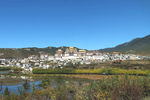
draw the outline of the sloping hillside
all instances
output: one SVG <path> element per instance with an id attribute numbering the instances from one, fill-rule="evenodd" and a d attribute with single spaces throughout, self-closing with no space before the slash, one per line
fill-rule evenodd
<path id="1" fill-rule="evenodd" d="M 146 55 L 150 55 L 150 35 L 147 36 L 142 38 L 137 38 L 129 42 L 127 42 L 123 44 L 117 46 L 113 48 L 100 49 L 100 51 L 107 52 L 111 52 L 115 51 L 122 52 L 126 52 L 139 54 Z"/>
<path id="2" fill-rule="evenodd" d="M 0 58 L 23 58 L 33 55 L 40 55 L 40 53 L 44 53 L 43 54 L 45 53 L 50 55 L 54 55 L 57 50 L 61 48 L 61 49 L 65 51 L 67 47 L 53 47 L 41 48 L 37 48 L 33 47 L 35 48 L 22 48 L 18 49 L 6 48 L 0 48 L 0 53 L 4 55 L 1 55 Z"/>

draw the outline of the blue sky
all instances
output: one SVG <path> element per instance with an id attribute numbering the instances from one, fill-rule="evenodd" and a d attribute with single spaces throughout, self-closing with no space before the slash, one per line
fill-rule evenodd
<path id="1" fill-rule="evenodd" d="M 13 48 L 32 47 L 63 46 L 75 46 L 80 48 L 91 49 L 99 49 L 108 47 L 112 47 L 117 45 L 131 40 L 137 37 L 142 37 L 150 34 L 150 0 L 0 0 L 0 48 Z"/>

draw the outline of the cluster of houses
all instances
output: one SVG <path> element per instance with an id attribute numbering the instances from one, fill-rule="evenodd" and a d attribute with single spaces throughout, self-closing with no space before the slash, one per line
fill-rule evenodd
<path id="1" fill-rule="evenodd" d="M 0 59 L 0 66 L 11 66 L 20 67 L 26 70 L 32 71 L 33 66 L 34 67 L 49 68 L 55 68 L 60 67 L 58 68 L 63 68 L 69 64 L 72 63 L 73 65 L 78 64 L 86 64 L 97 63 L 109 61 L 122 60 L 137 60 L 146 58 L 143 56 L 139 56 L 132 54 L 121 54 L 117 52 L 109 53 L 101 53 L 96 51 L 78 50 L 78 49 L 73 47 L 69 47 L 64 51 L 60 49 L 57 50 L 54 56 L 53 56 L 46 54 L 42 54 L 39 56 L 37 56 L 33 55 L 27 58 L 19 59 Z"/>

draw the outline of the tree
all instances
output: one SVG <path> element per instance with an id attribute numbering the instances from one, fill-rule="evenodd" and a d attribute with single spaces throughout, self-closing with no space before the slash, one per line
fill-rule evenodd
<path id="1" fill-rule="evenodd" d="M 34 81 L 32 84 L 32 93 L 34 93 L 36 89 L 35 86 Z"/>
<path id="2" fill-rule="evenodd" d="M 9 95 L 10 94 L 7 86 L 4 91 L 4 95 Z"/>
<path id="3" fill-rule="evenodd" d="M 2 91 L 2 82 L 0 82 L 0 91 Z"/>
<path id="4" fill-rule="evenodd" d="M 30 85 L 28 81 L 26 80 L 24 84 L 23 85 L 23 86 L 25 90 L 29 89 Z"/>

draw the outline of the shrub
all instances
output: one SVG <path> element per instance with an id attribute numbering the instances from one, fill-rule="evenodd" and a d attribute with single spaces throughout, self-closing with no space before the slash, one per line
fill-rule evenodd
<path id="1" fill-rule="evenodd" d="M 0 71 L 7 71 L 12 69 L 9 67 L 0 67 Z"/>

